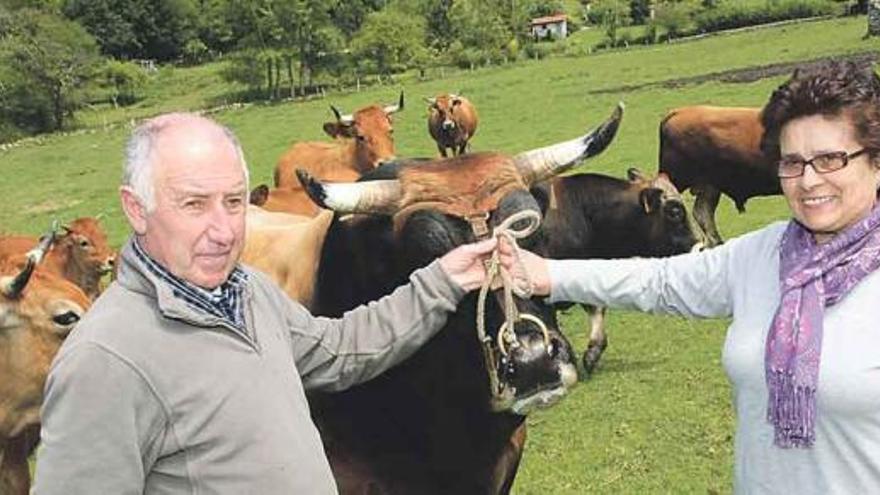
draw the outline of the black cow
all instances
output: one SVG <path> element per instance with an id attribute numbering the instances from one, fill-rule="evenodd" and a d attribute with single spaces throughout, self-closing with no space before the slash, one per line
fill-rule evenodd
<path id="1" fill-rule="evenodd" d="M 688 222 L 686 208 L 679 193 L 664 174 L 647 180 L 637 169 L 629 169 L 629 181 L 598 174 L 582 174 L 555 178 L 532 189 L 533 195 L 544 205 L 548 205 L 543 227 L 549 257 L 584 259 L 594 258 L 659 257 L 683 253 L 699 247 Z M 589 374 L 593 371 L 607 345 L 607 337 L 603 325 L 605 309 L 583 305 L 590 317 L 590 340 L 582 360 L 585 371 Z M 566 308 L 572 304 L 560 304 L 558 308 Z"/>
<path id="2" fill-rule="evenodd" d="M 342 393 L 313 395 L 309 400 L 341 493 L 412 494 L 505 494 L 511 489 L 525 441 L 524 415 L 533 408 L 554 404 L 577 379 L 570 345 L 557 329 L 554 310 L 539 299 L 516 299 L 518 311 L 531 314 L 546 325 L 549 347 L 538 325 L 522 319 L 514 325 L 519 343 L 493 366 L 487 366 L 476 332 L 477 296 L 471 293 L 462 301 L 443 329 L 425 346 L 405 362 L 374 379 Z M 578 140 L 512 157 L 493 153 L 467 155 L 388 170 L 382 166 L 375 173 L 388 180 L 371 180 L 346 184 L 320 184 L 303 173 L 300 177 L 311 196 L 323 207 L 337 211 L 323 248 L 315 300 L 315 314 L 338 315 L 354 306 L 390 292 L 416 269 L 459 245 L 476 240 L 472 226 L 453 211 L 463 203 L 487 208 L 489 229 L 518 211 L 540 211 L 527 186 L 555 175 L 581 159 L 600 153 L 614 137 L 620 117 L 619 110 L 609 122 Z M 499 299 L 488 297 L 486 309 L 486 327 L 495 356 L 503 356 L 494 340 L 504 316 Z M 489 376 L 494 370 L 506 392 L 492 396 Z M 524 246 L 544 253 L 537 233 L 522 241 Z"/>

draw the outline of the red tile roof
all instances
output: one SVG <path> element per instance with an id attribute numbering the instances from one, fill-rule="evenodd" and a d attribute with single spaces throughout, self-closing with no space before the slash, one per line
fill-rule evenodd
<path id="1" fill-rule="evenodd" d="M 543 17 L 535 18 L 531 20 L 531 25 L 539 25 L 555 23 L 567 21 L 567 14 L 557 14 L 555 15 L 547 16 Z"/>

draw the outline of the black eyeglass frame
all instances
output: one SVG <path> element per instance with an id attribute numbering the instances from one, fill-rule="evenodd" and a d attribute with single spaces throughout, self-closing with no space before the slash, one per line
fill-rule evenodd
<path id="1" fill-rule="evenodd" d="M 801 177 L 805 172 L 806 166 L 810 165 L 817 174 L 825 174 L 837 171 L 846 167 L 852 159 L 856 158 L 871 150 L 871 148 L 862 148 L 851 153 L 844 151 L 839 151 L 819 154 L 809 159 L 788 160 L 784 159 L 777 162 L 777 175 L 780 179 Z M 799 173 L 795 174 L 782 174 L 782 166 L 784 162 L 792 165 L 796 163 L 800 165 Z M 835 164 L 839 161 L 840 165 L 832 168 L 820 168 L 815 165 L 815 160 L 827 159 L 827 163 Z"/>

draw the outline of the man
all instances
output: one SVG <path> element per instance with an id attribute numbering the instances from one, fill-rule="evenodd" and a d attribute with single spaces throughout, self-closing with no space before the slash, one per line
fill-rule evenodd
<path id="1" fill-rule="evenodd" d="M 479 286 L 485 277 L 482 260 L 495 246 L 494 240 L 459 247 L 412 275 L 411 282 L 375 303 L 352 310 L 341 319 L 315 318 L 264 276 L 237 263 L 244 241 L 248 178 L 241 150 L 232 132 L 210 120 L 190 114 L 170 114 L 152 119 L 135 130 L 128 144 L 120 201 L 134 234 L 122 250 L 118 278 L 96 302 L 61 349 L 50 371 L 42 414 L 43 426 L 34 490 L 36 494 L 179 494 L 199 493 L 322 494 L 337 491 L 317 430 L 310 418 L 304 389 L 340 390 L 376 376 L 413 353 L 440 328 L 465 292 Z"/>

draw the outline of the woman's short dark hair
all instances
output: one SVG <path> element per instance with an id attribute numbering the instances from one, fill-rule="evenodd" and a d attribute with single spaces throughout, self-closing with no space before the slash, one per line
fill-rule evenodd
<path id="1" fill-rule="evenodd" d="M 774 160 L 779 157 L 779 137 L 781 129 L 785 124 L 796 118 L 818 114 L 833 117 L 848 116 L 854 127 L 856 140 L 864 147 L 872 150 L 871 155 L 875 158 L 880 148 L 880 79 L 871 67 L 850 62 L 834 61 L 803 69 L 797 69 L 791 77 L 774 91 L 760 116 L 765 129 L 761 145 L 762 149 L 767 156 Z"/>

